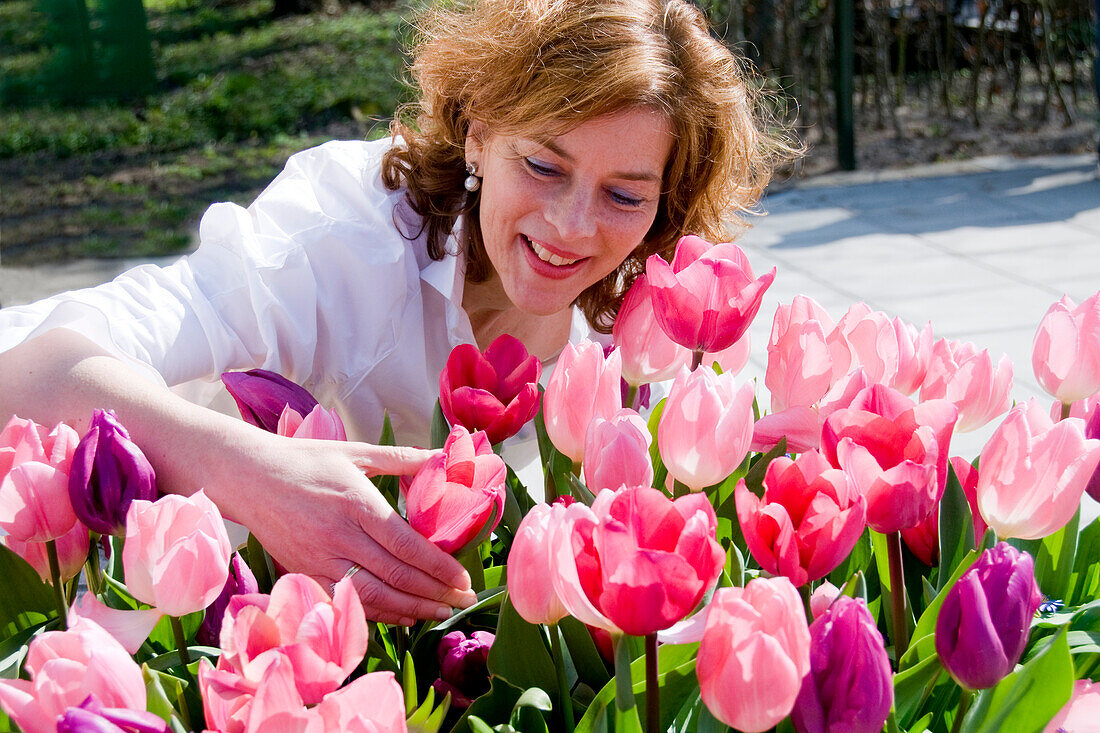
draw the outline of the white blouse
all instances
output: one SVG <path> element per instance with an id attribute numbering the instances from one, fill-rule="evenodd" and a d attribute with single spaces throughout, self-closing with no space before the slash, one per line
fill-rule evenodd
<path id="1" fill-rule="evenodd" d="M 93 340 L 152 380 L 197 403 L 236 413 L 218 377 L 223 371 L 259 367 L 279 373 L 304 386 L 325 406 L 338 409 L 351 440 L 377 441 L 387 409 L 399 444 L 427 445 L 439 375 L 453 346 L 475 342 L 462 302 L 464 264 L 454 232 L 447 242 L 447 256 L 435 262 L 428 255 L 420 219 L 409 207 L 403 190 L 387 191 L 380 178 L 381 158 L 391 143 L 387 140 L 332 142 L 291 156 L 284 170 L 247 209 L 231 203 L 213 204 L 202 218 L 198 251 L 167 267 L 140 266 L 99 287 L 64 293 L 30 305 L 0 309 L 0 352 L 54 327 L 67 327 Z M 571 341 L 592 335 L 583 316 L 575 309 Z"/>

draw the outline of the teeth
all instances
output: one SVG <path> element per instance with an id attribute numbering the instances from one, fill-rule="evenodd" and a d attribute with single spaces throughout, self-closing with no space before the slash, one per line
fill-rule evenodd
<path id="1" fill-rule="evenodd" d="M 528 238 L 533 250 L 540 259 L 555 266 L 559 266 L 570 265 L 580 260 L 577 259 L 567 259 L 554 254 L 537 242 Z"/>

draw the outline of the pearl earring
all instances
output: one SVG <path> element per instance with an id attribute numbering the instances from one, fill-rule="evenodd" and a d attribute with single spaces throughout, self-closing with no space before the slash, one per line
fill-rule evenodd
<path id="1" fill-rule="evenodd" d="M 464 181 L 464 187 L 468 192 L 472 193 L 478 190 L 482 181 L 477 175 L 477 168 L 475 164 L 471 163 L 467 163 L 466 168 L 467 173 L 469 174 Z"/>

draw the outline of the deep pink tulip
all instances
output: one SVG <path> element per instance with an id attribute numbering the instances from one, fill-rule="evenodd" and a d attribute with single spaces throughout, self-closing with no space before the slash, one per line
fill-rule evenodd
<path id="1" fill-rule="evenodd" d="M 771 412 L 778 413 L 795 406 L 809 407 L 819 402 L 843 373 L 847 373 L 851 358 L 845 343 L 842 360 L 837 364 L 830 348 L 830 335 L 835 333 L 835 325 L 825 310 L 810 297 L 798 295 L 790 305 L 780 304 L 775 313 L 767 351 L 768 358 L 764 381 L 771 394 Z"/>
<path id="2" fill-rule="evenodd" d="M 304 388 L 276 373 L 262 369 L 253 369 L 248 371 L 226 372 L 221 375 L 223 383 L 235 401 L 244 420 L 269 432 L 276 432 L 279 420 L 285 408 L 289 407 L 300 416 L 308 415 L 318 404 L 317 400 Z"/>
<path id="3" fill-rule="evenodd" d="M 55 543 L 62 581 L 66 582 L 78 574 L 87 560 L 90 541 L 89 530 L 78 520 L 66 534 L 56 539 Z M 44 582 L 52 583 L 52 576 L 48 558 L 48 551 L 45 542 L 22 542 L 11 536 L 5 536 L 0 542 L 29 563 L 35 570 Z"/>
<path id="4" fill-rule="evenodd" d="M 1032 362 L 1035 374 L 1041 387 L 1063 403 L 1071 403 L 1088 397 L 1100 391 L 1100 290 L 1076 306 L 1068 295 L 1052 305 L 1041 321 L 1033 343 Z"/>
<path id="5" fill-rule="evenodd" d="M 955 432 L 967 432 L 980 428 L 1008 410 L 1013 380 L 1013 366 L 1007 355 L 1003 355 L 995 366 L 986 349 L 979 351 L 974 344 L 942 339 L 933 344 L 931 364 L 920 392 L 920 400 L 947 399 L 959 408 L 959 418 L 955 428 Z"/>
<path id="6" fill-rule="evenodd" d="M 646 263 L 646 273 L 652 292 L 653 307 L 657 321 L 668 336 L 677 343 L 693 351 L 720 352 L 732 346 L 748 329 L 759 310 L 764 293 L 775 279 L 776 269 L 756 278 L 743 250 L 733 243 L 712 245 L 696 236 L 685 236 L 678 241 L 671 266 L 658 255 L 650 256 Z"/>
<path id="7" fill-rule="evenodd" d="M 825 420 L 822 436 L 822 448 L 832 464 L 845 470 L 867 501 L 867 524 L 880 533 L 889 533 L 915 526 L 931 512 L 941 497 L 946 486 L 948 454 L 952 430 L 958 410 L 947 400 L 934 400 L 916 404 L 897 391 L 877 384 L 860 392 L 849 408 L 836 411 Z"/>
<path id="8" fill-rule="evenodd" d="M 1096 721 L 1100 719 L 1100 684 L 1087 679 L 1076 680 L 1070 699 L 1044 729 L 1042 733 L 1089 733 L 1095 729 Z"/>
<path id="9" fill-rule="evenodd" d="M 525 515 L 518 528 L 508 555 L 507 584 L 509 599 L 520 616 L 532 624 L 555 624 L 568 613 L 548 579 L 552 577 L 554 566 L 552 562 L 553 549 L 551 542 L 556 526 L 564 520 L 566 506 L 558 504 L 537 504 Z"/>
<path id="10" fill-rule="evenodd" d="M 736 511 L 748 548 L 761 567 L 772 575 L 784 575 L 797 587 L 824 577 L 848 556 L 865 528 L 865 501 L 844 472 L 833 468 L 817 451 L 800 454 L 796 461 L 780 456 L 769 464 L 765 473 L 763 498 L 759 498 L 748 489 L 743 478 L 735 489 Z"/>
<path id="11" fill-rule="evenodd" d="M 89 695 L 79 706 L 69 707 L 57 722 L 56 733 L 168 733 L 168 723 L 155 714 L 144 710 L 134 710 L 104 707 L 94 695 Z"/>
<path id="12" fill-rule="evenodd" d="M 931 513 L 914 527 L 902 529 L 900 533 L 903 540 L 916 557 L 926 565 L 933 566 L 938 562 L 939 538 L 938 526 L 939 520 L 939 504 Z M 980 543 L 985 534 L 987 527 L 978 509 L 976 497 L 976 489 L 978 474 L 977 470 L 961 456 L 951 456 L 950 461 L 969 505 L 974 528 L 974 544 Z"/>
<path id="13" fill-rule="evenodd" d="M 810 669 L 810 637 L 804 608 L 797 591 L 786 578 L 754 579 L 743 588 L 722 588 L 717 591 L 708 607 L 705 626 L 697 657 L 696 670 L 703 702 L 717 719 L 745 733 L 755 733 L 771 729 L 792 711 L 803 678 Z"/>
<path id="14" fill-rule="evenodd" d="M 231 598 L 237 595 L 255 594 L 259 592 L 258 581 L 250 568 L 239 553 L 234 553 L 230 562 L 228 578 L 220 594 L 205 610 L 202 624 L 196 634 L 196 641 L 201 644 L 213 647 L 219 646 L 220 634 L 225 612 Z"/>
<path id="15" fill-rule="evenodd" d="M 673 500 L 653 488 L 640 487 L 600 492 L 591 508 L 577 502 L 566 509 L 565 519 L 556 526 L 551 542 L 554 551 L 552 580 L 556 593 L 570 614 L 587 624 L 610 631 L 642 636 L 667 628 L 691 612 L 718 577 L 726 557 L 716 539 L 717 518 L 706 496 L 697 493 Z"/>
<path id="16" fill-rule="evenodd" d="M 985 689 L 993 686 L 1009 673 L 1020 659 L 1028 640 L 1032 617 L 1043 599 L 1034 576 L 1034 564 L 1030 555 L 1002 542 L 983 553 L 947 592 L 937 618 L 935 634 L 935 647 L 943 665 L 959 684 L 970 689 Z"/>
<path id="17" fill-rule="evenodd" d="M 30 680 L 0 680 L 0 705 L 24 733 L 54 733 L 57 721 L 69 707 L 77 707 L 91 694 L 105 707 L 144 710 L 146 706 L 146 691 L 141 669 L 122 646 L 109 634 L 89 619 L 80 619 L 66 631 L 54 631 L 43 633 L 31 641 L 25 664 Z"/>
<path id="18" fill-rule="evenodd" d="M 589 490 L 596 494 L 603 489 L 616 489 L 626 486 L 652 486 L 653 472 L 649 452 L 651 437 L 645 420 L 634 410 L 625 408 L 609 419 L 596 416 L 588 428 L 586 440 L 584 470 L 585 481 Z"/>
<path id="19" fill-rule="evenodd" d="M 492 342 L 483 354 L 474 344 L 462 344 L 453 349 L 440 376 L 439 389 L 440 406 L 450 425 L 461 425 L 471 432 L 484 431 L 492 444 L 497 444 L 517 433 L 521 427 L 534 417 L 539 407 L 538 383 L 541 375 L 541 363 L 514 337 L 505 333 Z"/>
<path id="20" fill-rule="evenodd" d="M 556 448 L 576 463 L 584 460 L 584 442 L 588 426 L 595 416 L 610 418 L 622 408 L 621 375 L 621 354 L 616 348 L 605 359 L 603 349 L 598 343 L 586 340 L 576 344 L 568 343 L 558 358 L 543 397 L 543 411 L 547 434 Z"/>
<path id="21" fill-rule="evenodd" d="M 437 649 L 437 654 L 440 667 L 440 677 L 432 684 L 440 698 L 450 692 L 452 705 L 457 708 L 467 708 L 481 695 L 489 691 L 490 685 L 490 676 L 487 666 L 489 653 L 495 638 L 495 634 L 485 631 L 480 630 L 472 632 L 468 637 L 463 631 L 454 631 L 444 635 Z"/>
<path id="22" fill-rule="evenodd" d="M 894 700 L 892 673 L 883 638 L 863 600 L 840 595 L 810 626 L 810 668 L 802 683 L 792 714 L 792 721 L 797 733 L 827 733 L 835 731 L 849 733 L 877 733 L 882 730 Z"/>
<path id="23" fill-rule="evenodd" d="M 1100 440 L 1085 439 L 1085 422 L 1077 418 L 1068 418 L 1055 424 L 1034 398 L 1012 408 L 1002 423 L 994 431 L 982 452 L 976 489 L 977 503 L 982 517 L 1000 538 L 1038 539 L 1057 531 L 1071 519 L 1100 460 Z"/>
<path id="24" fill-rule="evenodd" d="M 214 503 L 200 490 L 189 497 L 168 495 L 155 502 L 136 500 L 131 503 L 126 522 L 126 535 L 122 559 L 128 589 L 134 597 L 157 608 L 167 615 L 178 617 L 204 609 L 217 598 L 227 580 L 231 548 L 222 517 Z"/>
<path id="25" fill-rule="evenodd" d="M 13 416 L 0 433 L 0 529 L 14 539 L 24 542 L 42 542 L 61 537 L 69 532 L 77 520 L 69 497 L 68 478 L 75 449 L 79 441 L 77 433 L 65 423 L 59 423 L 51 432 L 32 421 Z"/>
<path id="26" fill-rule="evenodd" d="M 753 386 L 747 383 L 738 388 L 731 373 L 715 374 L 711 369 L 701 368 L 691 372 L 683 371 L 673 383 L 663 410 L 658 430 L 658 443 L 661 457 L 671 476 L 696 492 L 723 480 L 736 469 L 748 452 L 753 436 Z"/>
<path id="27" fill-rule="evenodd" d="M 341 419 L 335 410 L 328 410 L 317 404 L 304 418 L 288 405 L 283 411 L 279 418 L 275 432 L 280 435 L 290 437 L 312 439 L 346 441 L 347 437 L 345 428 Z"/>
<path id="28" fill-rule="evenodd" d="M 635 386 L 668 380 L 674 377 L 682 367 L 690 366 L 691 351 L 671 340 L 657 322 L 653 307 L 650 287 L 646 276 L 643 272 L 635 281 L 625 297 L 616 317 L 612 332 L 614 343 L 622 358 L 622 376 L 630 384 Z"/>
<path id="29" fill-rule="evenodd" d="M 506 466 L 501 458 L 493 452 L 488 439 L 482 431 L 471 435 L 461 424 L 453 428 L 440 452 L 433 455 L 416 474 L 406 493 L 407 518 L 413 528 L 448 553 L 457 553 L 481 535 L 486 527 L 490 530 L 496 527 L 502 516 L 505 497 Z"/>

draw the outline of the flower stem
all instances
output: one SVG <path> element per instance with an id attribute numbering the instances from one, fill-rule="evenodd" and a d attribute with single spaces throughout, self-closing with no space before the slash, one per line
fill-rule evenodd
<path id="1" fill-rule="evenodd" d="M 656 633 L 652 633 L 645 636 L 646 673 L 646 727 L 647 733 L 657 733 L 660 729 L 660 705 L 658 675 L 658 646 Z"/>
<path id="2" fill-rule="evenodd" d="M 186 638 L 183 629 L 181 621 L 178 617 L 170 616 L 169 618 L 175 639 L 179 656 L 185 671 L 191 662 L 187 648 Z M 190 676 L 188 670 L 188 677 Z"/>
<path id="3" fill-rule="evenodd" d="M 695 371 L 701 364 L 704 356 L 704 352 L 700 350 L 698 351 L 694 351 L 692 361 L 691 367 L 691 371 Z"/>
<path id="4" fill-rule="evenodd" d="M 55 540 L 50 540 L 46 542 L 47 554 L 51 573 L 52 583 L 56 603 L 59 616 L 60 628 L 62 631 L 67 630 L 67 619 L 68 607 L 65 601 L 60 569 Z"/>
<path id="5" fill-rule="evenodd" d="M 575 720 L 570 692 L 567 680 L 558 625 L 555 623 L 548 626 L 551 639 L 551 647 L 556 671 L 560 702 L 564 720 L 566 733 L 573 733 L 575 728 Z"/>
<path id="6" fill-rule="evenodd" d="M 814 620 L 810 602 L 811 597 L 810 585 L 808 581 L 798 588 L 804 607 L 808 622 L 812 624 Z"/>
<path id="7" fill-rule="evenodd" d="M 1072 407 L 1071 403 L 1063 402 L 1061 405 L 1061 421 L 1067 418 L 1070 416 L 1071 408 Z"/>
<path id="8" fill-rule="evenodd" d="M 102 573 L 99 560 L 100 549 L 97 541 L 91 541 L 89 552 L 85 565 L 85 574 L 89 591 L 97 598 L 102 591 Z"/>
<path id="9" fill-rule="evenodd" d="M 635 403 L 637 394 L 639 389 L 637 385 L 629 385 L 626 402 L 625 401 L 624 407 L 635 409 Z"/>
<path id="10" fill-rule="evenodd" d="M 908 640 L 906 601 L 900 532 L 893 532 L 886 535 L 888 552 L 889 574 L 893 615 L 895 658 L 895 664 L 899 664 L 907 648 Z"/>
<path id="11" fill-rule="evenodd" d="M 960 733 L 963 721 L 972 703 L 975 696 L 975 691 L 963 688 L 962 691 L 959 704 L 956 711 L 956 715 L 951 729 L 952 733 Z"/>

